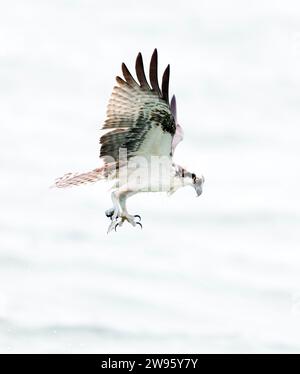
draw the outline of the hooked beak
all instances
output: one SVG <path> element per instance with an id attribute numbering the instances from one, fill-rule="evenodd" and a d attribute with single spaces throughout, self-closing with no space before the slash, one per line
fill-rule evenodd
<path id="1" fill-rule="evenodd" d="M 204 177 L 202 176 L 203 177 L 199 178 L 193 186 L 194 186 L 197 196 L 198 198 L 202 193 L 202 186 L 204 182 Z"/>

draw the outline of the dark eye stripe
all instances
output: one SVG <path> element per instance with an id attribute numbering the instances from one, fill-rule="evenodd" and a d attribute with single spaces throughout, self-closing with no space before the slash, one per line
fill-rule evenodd
<path id="1" fill-rule="evenodd" d="M 194 182 L 195 182 L 197 178 L 196 175 L 197 174 L 191 173 L 188 171 L 182 168 L 180 171 L 181 171 L 181 176 L 184 177 L 188 177 L 192 178 Z"/>

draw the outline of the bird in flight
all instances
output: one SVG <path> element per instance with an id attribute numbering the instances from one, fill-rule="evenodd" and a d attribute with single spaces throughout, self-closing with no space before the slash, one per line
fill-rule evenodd
<path id="1" fill-rule="evenodd" d="M 158 62 L 156 48 L 151 57 L 149 73 L 150 85 L 146 77 L 141 53 L 137 55 L 135 67 L 137 79 L 133 77 L 124 63 L 122 65 L 123 78 L 116 76 L 117 83 L 113 89 L 107 108 L 107 117 L 101 130 L 103 134 L 100 138 L 100 157 L 103 163 L 101 167 L 85 173 L 68 173 L 54 181 L 56 187 L 61 188 L 95 182 L 102 180 L 113 180 L 114 184 L 112 188 L 111 196 L 113 207 L 104 212 L 110 220 L 108 233 L 120 226 L 126 221 L 132 225 L 142 227 L 140 214 L 130 215 L 127 210 L 126 202 L 129 197 L 142 192 L 166 192 L 170 194 L 174 193 L 177 189 L 188 185 L 194 187 L 197 196 L 201 196 L 204 177 L 199 177 L 173 162 L 173 157 L 176 146 L 183 138 L 183 131 L 177 120 L 176 98 L 174 95 L 169 103 L 169 83 L 170 69 L 169 64 L 163 73 L 161 88 L 159 84 L 157 68 Z"/>

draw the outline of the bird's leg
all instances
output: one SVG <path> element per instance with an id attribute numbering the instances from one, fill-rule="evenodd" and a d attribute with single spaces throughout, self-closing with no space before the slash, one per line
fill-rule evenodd
<path id="1" fill-rule="evenodd" d="M 107 216 L 111 218 L 111 223 L 108 229 L 108 233 L 114 229 L 116 231 L 117 226 L 122 226 L 125 221 L 127 221 L 134 226 L 138 225 L 142 227 L 140 222 L 141 218 L 139 215 L 130 215 L 127 210 L 126 205 L 126 199 L 136 193 L 127 189 L 125 185 L 122 188 L 112 192 L 111 196 L 114 206 L 110 209 L 105 212 Z M 136 219 L 139 219 L 138 223 Z"/>
<path id="2" fill-rule="evenodd" d="M 125 192 L 121 192 L 120 195 L 119 200 L 121 208 L 121 218 L 122 222 L 120 225 L 126 220 L 127 221 L 133 226 L 139 225 L 142 229 L 142 224 L 140 223 L 141 219 L 142 218 L 138 215 L 130 215 L 127 210 L 126 203 L 127 198 L 135 194 L 135 192 L 131 191 L 126 191 L 128 192 L 123 191 Z"/>
<path id="3" fill-rule="evenodd" d="M 119 220 L 121 208 L 120 206 L 118 194 L 118 190 L 112 192 L 111 197 L 113 204 L 113 208 L 109 209 L 111 210 L 106 211 L 106 215 L 110 217 L 111 218 L 111 222 L 108 228 L 108 233 L 114 229 L 116 231 L 117 226 L 120 224 L 120 220 Z"/>

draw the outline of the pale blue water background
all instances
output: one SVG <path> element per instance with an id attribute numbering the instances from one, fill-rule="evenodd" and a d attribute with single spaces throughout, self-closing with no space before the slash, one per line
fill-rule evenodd
<path id="1" fill-rule="evenodd" d="M 74 1 L 2 1 L 0 5 L 0 94 L 1 112 L 0 163 L 1 173 L 0 198 L 0 353 L 196 352 L 260 352 L 300 352 L 300 204 L 299 200 L 300 116 L 300 7 L 297 1 Z M 69 171 L 85 171 L 98 166 L 98 147 L 99 129 L 105 117 L 106 104 L 123 60 L 132 71 L 136 54 L 141 50 L 147 65 L 154 47 L 158 47 L 160 72 L 171 63 L 171 92 L 177 94 L 179 119 L 185 131 L 185 141 L 178 146 L 175 157 L 178 163 L 206 177 L 203 195 L 197 199 L 192 188 L 185 188 L 169 198 L 162 194 L 138 195 L 128 202 L 132 212 L 142 214 L 144 231 L 125 226 L 116 234 L 106 235 L 108 222 L 103 211 L 111 206 L 108 185 L 101 184 L 68 190 L 52 190 L 48 188 L 55 178 Z"/>

